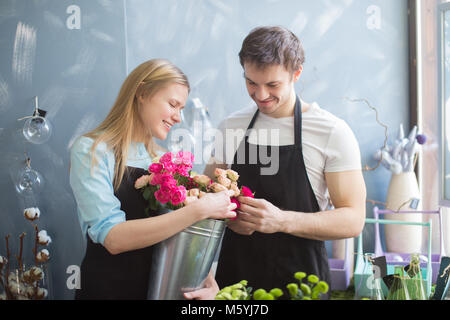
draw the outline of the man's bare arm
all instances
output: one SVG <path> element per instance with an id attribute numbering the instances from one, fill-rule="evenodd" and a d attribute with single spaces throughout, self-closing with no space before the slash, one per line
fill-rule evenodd
<path id="1" fill-rule="evenodd" d="M 326 173 L 325 176 L 330 196 L 335 209 L 311 214 L 307 213 L 291 212 L 287 212 L 286 219 L 283 223 L 284 232 L 301 237 L 318 240 L 332 240 L 356 237 L 361 233 L 365 223 L 366 211 L 366 189 L 363 177 L 361 171 L 348 171 L 350 172 Z"/>

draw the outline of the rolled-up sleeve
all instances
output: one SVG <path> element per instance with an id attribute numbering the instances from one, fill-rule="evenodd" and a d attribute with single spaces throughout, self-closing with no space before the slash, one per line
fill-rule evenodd
<path id="1" fill-rule="evenodd" d="M 121 204 L 119 200 L 114 194 L 113 184 L 114 164 L 114 157 L 112 152 L 108 151 L 105 144 L 99 144 L 95 150 L 96 164 L 91 171 L 91 163 L 92 157 L 90 152 L 93 142 L 91 138 L 81 137 L 73 144 L 70 154 L 70 183 L 77 205 L 77 210 L 81 228 L 84 235 L 87 233 L 94 243 L 99 243 L 103 245 L 108 232 L 116 225 L 126 221 L 125 214 L 120 208 Z"/>

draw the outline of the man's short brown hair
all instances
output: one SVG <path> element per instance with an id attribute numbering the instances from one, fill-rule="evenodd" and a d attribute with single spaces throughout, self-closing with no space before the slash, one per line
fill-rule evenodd
<path id="1" fill-rule="evenodd" d="M 244 66 L 244 63 L 254 63 L 259 67 L 263 68 L 272 65 L 283 65 L 289 71 L 293 73 L 299 69 L 303 64 L 305 60 L 304 50 L 300 41 L 294 33 L 282 27 L 276 26 L 272 27 L 266 26 L 253 29 L 244 40 L 239 55 L 241 65 Z"/>

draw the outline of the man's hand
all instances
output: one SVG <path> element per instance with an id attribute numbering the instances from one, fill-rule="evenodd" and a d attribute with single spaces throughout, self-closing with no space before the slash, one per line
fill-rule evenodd
<path id="1" fill-rule="evenodd" d="M 219 290 L 218 284 L 217 283 L 214 278 L 214 277 L 211 270 L 205 281 L 205 287 L 201 289 L 195 291 L 184 293 L 184 297 L 189 300 L 214 300 Z"/>
<path id="2" fill-rule="evenodd" d="M 236 220 L 231 220 L 227 222 L 227 226 L 234 232 L 241 235 L 249 236 L 253 234 L 255 232 L 254 225 L 249 223 L 245 221 L 243 221 L 242 216 L 247 214 L 246 213 L 240 212 Z"/>
<path id="3" fill-rule="evenodd" d="M 249 235 L 256 231 L 263 233 L 270 234 L 278 232 L 283 232 L 282 228 L 285 216 L 281 210 L 266 200 L 262 199 L 256 199 L 242 196 L 238 198 L 240 204 L 238 219 L 235 221 L 229 223 L 230 228 L 234 231 L 241 234 Z"/>

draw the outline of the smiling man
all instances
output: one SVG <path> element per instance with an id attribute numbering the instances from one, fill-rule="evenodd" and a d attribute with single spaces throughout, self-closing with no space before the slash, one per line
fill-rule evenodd
<path id="1" fill-rule="evenodd" d="M 304 51 L 298 38 L 291 32 L 281 27 L 262 27 L 252 30 L 244 41 L 239 55 L 248 92 L 257 105 L 231 114 L 220 126 L 225 138 L 222 159 L 217 151 L 215 162 L 207 166 L 205 173 L 211 175 L 215 168 L 231 168 L 240 174 L 239 183 L 248 187 L 255 192 L 255 199 L 239 197 L 241 204 L 237 220 L 230 222 L 224 237 L 216 275 L 218 286 L 223 287 L 245 279 L 253 289 L 263 288 L 267 290 L 277 287 L 285 289 L 286 284 L 294 281 L 293 274 L 298 271 L 317 275 L 320 279 L 330 283 L 330 274 L 324 241 L 348 238 L 358 236 L 364 227 L 366 190 L 361 170 L 360 149 L 353 133 L 345 122 L 323 109 L 316 103 L 307 103 L 301 100 L 295 91 L 294 85 L 299 79 L 303 71 Z M 268 164 L 261 161 L 261 150 L 269 148 L 272 161 L 277 161 L 278 170 L 273 175 L 262 174 L 262 169 Z M 263 139 L 269 135 L 257 134 L 263 130 L 278 131 L 278 141 Z M 230 137 L 234 131 L 248 132 L 236 145 Z M 191 297 L 208 298 L 207 289 L 193 293 Z M 329 209 L 329 198 L 335 207 Z M 209 287 L 217 291 L 217 284 Z"/>

